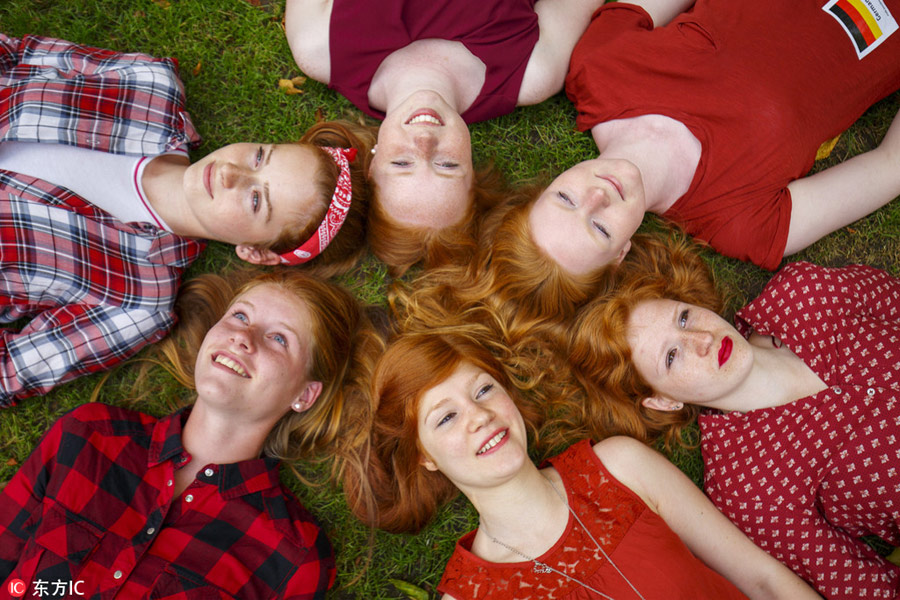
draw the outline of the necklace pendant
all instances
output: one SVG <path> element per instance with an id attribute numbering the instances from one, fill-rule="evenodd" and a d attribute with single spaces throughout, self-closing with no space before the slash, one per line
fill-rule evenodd
<path id="1" fill-rule="evenodd" d="M 536 560 L 534 560 L 533 571 L 535 573 L 551 573 L 552 569 L 546 564 Z"/>

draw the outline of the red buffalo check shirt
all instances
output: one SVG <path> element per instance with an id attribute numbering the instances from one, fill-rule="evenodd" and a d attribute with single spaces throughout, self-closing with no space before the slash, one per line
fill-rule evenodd
<path id="1" fill-rule="evenodd" d="M 0 406 L 12 405 L 17 399 L 46 392 L 55 385 L 84 374 L 105 370 L 136 353 L 143 345 L 160 340 L 175 322 L 173 306 L 181 274 L 203 249 L 203 243 L 175 235 L 148 223 L 122 223 L 87 200 L 50 182 L 0 169 L 0 324 L 31 318 L 22 330 L 0 329 Z M 141 54 L 125 54 L 34 36 L 16 39 L 0 34 L 0 143 L 12 141 L 70 145 L 113 153 L 152 157 L 168 151 L 183 150 L 200 140 L 184 107 L 184 95 L 174 59 L 159 59 Z"/>
<path id="2" fill-rule="evenodd" d="M 174 471 L 192 460 L 182 445 L 181 434 L 188 410 L 160 419 L 125 409 L 96 403 L 83 405 L 57 421 L 0 495 L 0 575 L 5 593 L 16 579 L 27 584 L 26 598 L 50 596 L 55 586 L 72 587 L 86 598 L 243 598 L 323 598 L 335 577 L 333 554 L 327 537 L 291 492 L 279 483 L 277 460 L 264 458 L 223 465 L 210 464 L 201 469 L 196 480 L 177 498 L 173 496 Z"/>

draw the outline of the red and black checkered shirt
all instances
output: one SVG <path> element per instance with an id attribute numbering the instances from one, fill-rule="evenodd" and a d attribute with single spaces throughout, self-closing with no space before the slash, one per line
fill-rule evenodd
<path id="1" fill-rule="evenodd" d="M 305 599 L 322 598 L 336 576 L 333 555 L 328 538 L 296 498 L 278 480 L 278 460 L 264 458 L 223 465 L 207 464 L 179 497 L 174 497 L 174 473 L 192 459 L 180 441 L 187 410 L 162 419 L 96 402 L 79 407 L 57 421 L 0 495 L 0 576 L 3 594 L 16 579 L 28 586 L 24 598 L 48 597 L 59 587 L 86 598 L 284 598 Z"/>

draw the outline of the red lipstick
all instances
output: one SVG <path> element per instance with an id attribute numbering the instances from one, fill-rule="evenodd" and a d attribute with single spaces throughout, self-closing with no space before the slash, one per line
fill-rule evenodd
<path id="1" fill-rule="evenodd" d="M 718 354 L 718 359 L 719 367 L 726 363 L 729 358 L 731 354 L 733 346 L 733 341 L 727 336 L 722 340 Z"/>

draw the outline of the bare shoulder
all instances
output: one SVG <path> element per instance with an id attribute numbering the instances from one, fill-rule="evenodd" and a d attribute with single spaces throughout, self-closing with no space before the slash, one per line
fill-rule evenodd
<path id="1" fill-rule="evenodd" d="M 326 84 L 330 82 L 330 23 L 333 0 L 287 0 L 285 16 L 285 29 L 288 42 L 295 60 L 300 68 L 307 76 Z"/>
<path id="2" fill-rule="evenodd" d="M 609 470 L 627 468 L 647 459 L 647 453 L 654 452 L 641 442 L 633 438 L 625 436 L 614 436 L 605 439 L 593 446 L 594 452 Z"/>

